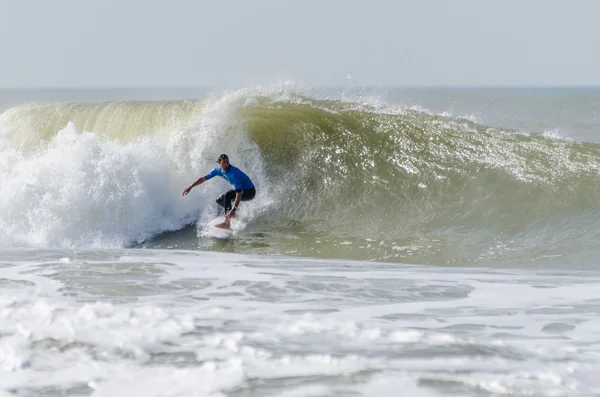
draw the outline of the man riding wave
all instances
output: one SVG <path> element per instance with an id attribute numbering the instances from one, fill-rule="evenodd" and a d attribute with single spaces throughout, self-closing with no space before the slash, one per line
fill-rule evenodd
<path id="1" fill-rule="evenodd" d="M 227 154 L 221 154 L 216 161 L 219 165 L 193 183 L 182 192 L 182 196 L 186 195 L 195 187 L 216 176 L 220 176 L 228 181 L 234 187 L 217 198 L 216 202 L 224 208 L 226 217 L 225 221 L 215 226 L 222 228 L 229 228 L 231 219 L 234 215 L 240 202 L 251 200 L 255 197 L 256 191 L 254 184 L 248 176 L 238 168 L 230 164 Z"/>

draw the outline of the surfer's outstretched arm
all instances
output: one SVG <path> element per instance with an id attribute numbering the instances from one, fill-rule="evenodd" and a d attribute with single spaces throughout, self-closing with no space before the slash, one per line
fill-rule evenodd
<path id="1" fill-rule="evenodd" d="M 194 187 L 200 185 L 206 181 L 207 179 L 203 176 L 202 176 L 188 187 L 187 188 L 183 190 L 182 195 L 183 196 L 187 195 Z"/>

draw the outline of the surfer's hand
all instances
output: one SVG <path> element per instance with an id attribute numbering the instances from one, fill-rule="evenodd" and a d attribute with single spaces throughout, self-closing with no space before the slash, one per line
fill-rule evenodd
<path id="1" fill-rule="evenodd" d="M 189 187 L 185 189 L 184 189 L 182 193 L 182 196 L 184 196 L 188 194 L 191 190 L 193 188 Z"/>
<path id="2" fill-rule="evenodd" d="M 227 213 L 226 218 L 228 220 L 230 220 L 232 217 L 234 213 L 234 210 L 231 210 Z"/>

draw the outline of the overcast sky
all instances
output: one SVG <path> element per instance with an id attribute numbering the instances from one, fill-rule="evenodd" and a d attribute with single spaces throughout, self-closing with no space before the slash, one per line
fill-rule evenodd
<path id="1" fill-rule="evenodd" d="M 437 0 L 363 0 L 295 0 L 66 0 L 0 0 L 0 87 L 238 87 L 289 80 L 314 86 L 358 84 L 365 85 L 600 85 L 600 0 Z"/>

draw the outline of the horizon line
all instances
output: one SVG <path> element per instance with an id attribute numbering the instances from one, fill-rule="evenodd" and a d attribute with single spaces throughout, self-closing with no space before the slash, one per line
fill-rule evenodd
<path id="1" fill-rule="evenodd" d="M 299 87 L 306 87 L 314 89 L 324 88 L 329 89 L 371 89 L 375 88 L 382 89 L 390 88 L 399 89 L 530 89 L 585 88 L 600 88 L 600 84 L 592 84 L 588 85 L 578 84 L 560 84 L 552 85 L 532 84 L 528 85 L 510 84 L 503 85 L 491 84 L 487 85 L 453 84 L 404 85 L 396 84 L 378 84 L 354 86 L 340 85 L 318 85 L 308 86 L 305 84 L 298 84 Z M 170 86 L 65 86 L 0 86 L 0 90 L 9 91 L 62 90 L 138 90 L 226 90 L 250 88 L 253 86 L 241 86 L 237 87 L 227 86 L 219 86 L 215 85 L 211 86 L 178 86 L 176 85 Z M 265 84 L 257 84 L 254 86 L 261 86 Z"/>

